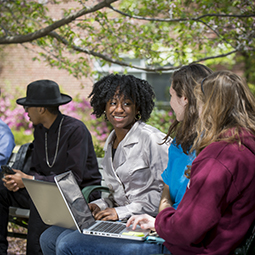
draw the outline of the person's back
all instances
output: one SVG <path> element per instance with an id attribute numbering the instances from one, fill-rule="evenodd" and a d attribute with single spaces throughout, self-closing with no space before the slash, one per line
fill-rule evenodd
<path id="1" fill-rule="evenodd" d="M 221 208 L 218 213 L 222 215 L 222 217 L 217 225 L 207 233 L 208 237 L 208 242 L 206 251 L 210 251 L 210 246 L 214 246 L 213 248 L 215 254 L 226 254 L 229 250 L 233 250 L 233 244 L 240 243 L 255 218 L 254 209 L 255 211 L 255 203 L 254 199 L 255 191 L 255 172 L 254 168 L 255 164 L 255 137 L 246 134 L 242 138 L 242 145 L 240 148 L 238 144 L 232 144 L 224 143 L 220 145 L 216 142 L 208 146 L 205 155 L 201 151 L 201 158 L 204 157 L 206 161 L 206 166 L 210 162 L 217 169 L 214 174 L 216 178 L 224 178 L 224 185 L 218 185 L 217 192 L 222 195 L 223 191 L 225 195 L 222 200 L 221 204 Z M 210 194 L 209 186 L 205 191 Z M 194 169 L 193 173 L 195 174 L 195 168 L 196 164 L 194 164 Z M 223 170 L 228 173 L 222 174 Z M 213 217 L 212 212 L 209 217 Z M 214 165 L 219 164 L 218 168 Z M 231 239 L 231 243 L 227 242 Z M 210 159 L 215 157 L 215 160 Z M 214 153 L 218 151 L 219 153 Z"/>

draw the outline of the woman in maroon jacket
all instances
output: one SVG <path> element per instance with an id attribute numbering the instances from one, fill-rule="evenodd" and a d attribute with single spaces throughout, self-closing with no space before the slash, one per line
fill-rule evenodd
<path id="1" fill-rule="evenodd" d="M 145 228 L 153 228 L 165 241 L 164 246 L 174 254 L 188 255 L 197 254 L 233 254 L 234 249 L 241 243 L 245 235 L 255 218 L 255 135 L 255 99 L 247 86 L 240 77 L 229 71 L 220 71 L 212 74 L 203 80 L 201 85 L 197 86 L 196 93 L 198 100 L 200 119 L 197 125 L 197 137 L 194 148 L 197 155 L 188 174 L 190 178 L 190 182 L 183 198 L 177 210 L 171 207 L 165 209 L 158 214 L 156 220 L 145 215 L 133 217 L 128 221 L 128 225 L 133 224 L 134 229 L 137 224 Z"/>

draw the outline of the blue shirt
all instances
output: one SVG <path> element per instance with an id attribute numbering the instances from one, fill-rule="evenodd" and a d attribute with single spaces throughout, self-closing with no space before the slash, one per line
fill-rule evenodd
<path id="1" fill-rule="evenodd" d="M 168 163 L 167 167 L 163 173 L 162 174 L 163 181 L 169 186 L 170 196 L 173 203 L 173 208 L 177 209 L 178 206 L 186 190 L 187 185 L 189 181 L 184 175 L 185 170 L 186 170 L 188 165 L 191 165 L 193 161 L 195 158 L 195 151 L 191 153 L 188 155 L 184 153 L 180 145 L 178 147 L 176 144 L 176 140 L 174 139 L 169 148 L 168 153 Z"/>
<path id="2" fill-rule="evenodd" d="M 7 163 L 10 156 L 14 147 L 15 147 L 14 138 L 14 137 L 10 129 L 6 123 L 4 123 L 0 118 L 0 166 L 3 165 L 5 165 Z"/>

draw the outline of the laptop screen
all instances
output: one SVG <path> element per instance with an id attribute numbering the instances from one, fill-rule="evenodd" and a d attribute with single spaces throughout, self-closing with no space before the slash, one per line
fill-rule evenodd
<path id="1" fill-rule="evenodd" d="M 93 217 L 88 205 L 84 198 L 82 193 L 74 177 L 73 173 L 70 171 L 59 175 L 55 177 L 56 184 L 57 184 L 63 197 L 64 197 L 67 204 L 80 230 L 81 231 L 83 230 L 82 229 L 90 227 L 95 221 L 94 217 Z"/>

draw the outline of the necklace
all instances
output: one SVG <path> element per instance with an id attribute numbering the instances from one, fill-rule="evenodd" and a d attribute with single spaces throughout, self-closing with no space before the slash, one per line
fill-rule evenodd
<path id="1" fill-rule="evenodd" d="M 49 168 L 52 168 L 55 163 L 57 156 L 59 144 L 60 136 L 60 134 L 62 123 L 64 119 L 64 116 L 61 120 L 58 131 L 58 135 L 57 140 L 56 149 L 53 161 L 51 165 L 50 165 L 48 157 L 47 141 L 47 132 L 45 132 L 45 148 L 46 158 L 46 162 Z"/>

